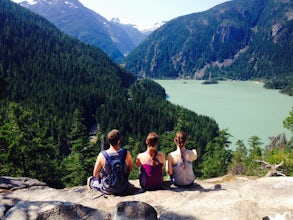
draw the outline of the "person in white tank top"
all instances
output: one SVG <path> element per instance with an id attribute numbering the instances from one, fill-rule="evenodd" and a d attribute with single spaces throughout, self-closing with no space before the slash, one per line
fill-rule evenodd
<path id="1" fill-rule="evenodd" d="M 196 160 L 197 158 L 197 152 L 195 149 L 189 150 L 185 148 L 187 142 L 187 138 L 185 133 L 182 131 L 180 131 L 176 133 L 174 140 L 174 141 L 177 147 L 178 148 L 174 151 L 169 153 L 167 159 L 166 171 L 174 185 L 178 186 L 182 186 L 182 187 L 191 185 L 194 183 L 195 177 L 192 166 L 192 162 Z"/>

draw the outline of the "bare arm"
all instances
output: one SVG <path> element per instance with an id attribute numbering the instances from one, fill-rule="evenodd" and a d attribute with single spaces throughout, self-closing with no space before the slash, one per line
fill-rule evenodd
<path id="1" fill-rule="evenodd" d="M 136 159 L 136 165 L 138 168 L 142 166 L 142 164 L 140 159 L 140 155 L 139 153 Z"/>
<path id="2" fill-rule="evenodd" d="M 159 158 L 158 158 L 161 164 L 162 163 L 164 167 L 166 163 L 165 154 L 163 152 L 159 152 Z"/>
<path id="3" fill-rule="evenodd" d="M 93 172 L 93 176 L 98 177 L 100 177 L 100 172 L 103 166 L 104 158 L 100 152 L 99 154 L 96 161 Z"/>
<path id="4" fill-rule="evenodd" d="M 133 160 L 131 155 L 129 151 L 127 149 L 126 162 L 128 166 L 130 172 L 131 170 L 132 172 L 133 166 Z"/>
<path id="5" fill-rule="evenodd" d="M 169 154 L 167 158 L 167 162 L 166 171 L 169 176 L 171 176 L 173 174 L 172 169 L 172 163 L 173 159 L 171 155 Z"/>

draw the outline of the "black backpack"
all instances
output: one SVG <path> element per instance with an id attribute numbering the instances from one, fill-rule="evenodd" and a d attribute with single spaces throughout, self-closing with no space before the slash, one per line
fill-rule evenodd
<path id="1" fill-rule="evenodd" d="M 102 153 L 106 160 L 110 170 L 110 173 L 107 174 L 105 178 L 102 178 L 103 187 L 104 191 L 105 191 L 112 194 L 119 194 L 123 193 L 126 189 L 128 182 L 128 176 L 125 170 L 124 165 L 125 167 L 125 162 L 127 151 L 126 149 L 121 148 L 117 153 L 119 154 L 117 155 L 113 155 L 109 156 L 109 155 L 106 151 L 102 151 Z"/>

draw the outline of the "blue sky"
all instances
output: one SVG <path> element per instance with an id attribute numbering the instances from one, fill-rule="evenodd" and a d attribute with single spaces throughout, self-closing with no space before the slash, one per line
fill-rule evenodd
<path id="1" fill-rule="evenodd" d="M 168 21 L 174 18 L 196 12 L 204 11 L 214 6 L 229 0 L 79 0 L 83 5 L 95 11 L 99 14 L 104 17 L 108 20 L 110 20 L 114 17 L 118 17 L 121 23 L 128 24 L 135 24 L 139 26 L 148 26 L 152 25 L 157 22 Z"/>

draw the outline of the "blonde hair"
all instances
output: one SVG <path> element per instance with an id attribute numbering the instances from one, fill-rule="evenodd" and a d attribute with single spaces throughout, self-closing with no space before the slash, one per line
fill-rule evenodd
<path id="1" fill-rule="evenodd" d="M 150 155 L 152 160 L 152 164 L 150 165 L 155 165 L 155 158 L 157 154 L 157 150 L 156 148 L 159 142 L 159 137 L 157 133 L 153 132 L 149 133 L 146 139 L 146 143 L 148 147 Z"/>
<path id="2" fill-rule="evenodd" d="M 177 146 L 179 146 L 180 150 L 180 154 L 183 164 L 183 169 L 185 169 L 185 163 L 184 152 L 182 152 L 183 149 L 185 145 L 187 140 L 187 136 L 186 135 L 183 131 L 178 131 L 180 132 L 177 132 L 175 137 L 174 140 Z"/>

